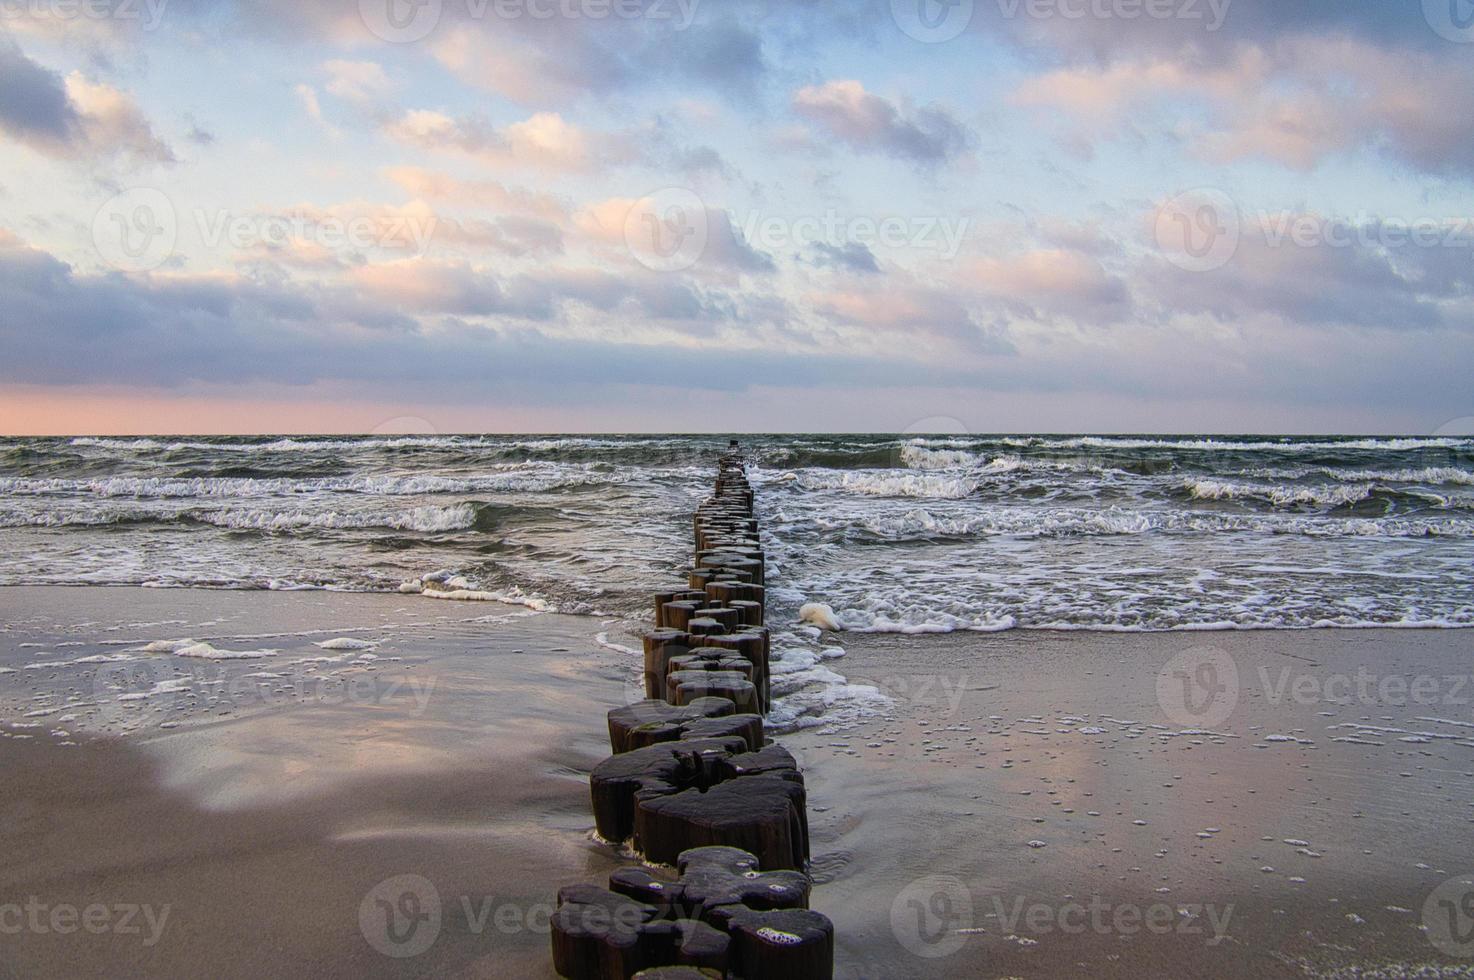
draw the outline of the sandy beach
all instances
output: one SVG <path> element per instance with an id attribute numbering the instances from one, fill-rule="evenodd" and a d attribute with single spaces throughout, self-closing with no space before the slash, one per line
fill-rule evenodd
<path id="1" fill-rule="evenodd" d="M 607 753 L 603 713 L 628 699 L 635 667 L 620 623 L 479 603 L 354 594 L 36 588 L 0 592 L 7 632 L 0 634 L 0 750 L 8 791 L 0 805 L 1 963 L 10 975 L 255 975 L 551 977 L 545 920 L 559 884 L 602 877 L 625 858 L 592 839 L 586 773 Z M 1460 897 L 1474 824 L 1474 750 L 1465 631 L 1326 630 L 1119 634 L 1018 631 L 925 637 L 844 635 L 838 671 L 891 697 L 888 713 L 844 729 L 811 728 L 781 738 L 807 769 L 817 907 L 836 922 L 838 976 L 1468 976 L 1473 951 L 1423 913 L 1437 888 Z M 253 658 L 149 662 L 75 663 L 174 636 L 207 641 L 215 651 L 277 651 Z M 422 899 L 415 935 L 386 936 L 380 897 L 405 894 L 403 874 Z M 1158 679 L 1182 675 L 1217 685 L 1201 702 Z"/>

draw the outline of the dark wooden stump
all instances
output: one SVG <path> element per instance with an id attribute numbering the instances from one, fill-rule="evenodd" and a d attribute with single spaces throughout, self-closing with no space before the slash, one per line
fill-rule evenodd
<path id="1" fill-rule="evenodd" d="M 667 664 L 667 678 L 670 672 L 695 670 L 738 672 L 750 680 L 755 666 L 743 656 L 713 648 L 693 650 L 685 654 L 670 658 Z"/>
<path id="2" fill-rule="evenodd" d="M 715 620 L 722 628 L 719 632 L 726 633 L 735 631 L 740 625 L 741 614 L 736 609 L 721 607 L 706 606 L 696 611 L 694 619 L 708 619 Z"/>
<path id="3" fill-rule="evenodd" d="M 811 880 L 805 872 L 789 870 L 759 872 L 756 856 L 735 847 L 713 846 L 692 849 L 679 855 L 677 866 L 680 877 L 680 900 L 689 915 L 697 915 L 719 928 L 726 929 L 728 920 L 736 911 L 808 908 Z M 651 905 L 659 905 L 637 892 L 621 892 Z"/>
<path id="4" fill-rule="evenodd" d="M 683 631 L 671 629 L 657 629 L 644 635 L 642 639 L 644 656 L 644 685 L 647 698 L 664 698 L 664 678 L 668 671 L 668 663 L 671 658 L 688 653 L 694 644 L 690 635 Z"/>
<path id="5" fill-rule="evenodd" d="M 826 916 L 808 909 L 789 909 L 766 911 L 739 910 L 729 920 L 734 965 L 743 977 L 762 978 L 766 980 L 830 980 L 833 975 L 833 925 Z"/>
<path id="6" fill-rule="evenodd" d="M 766 711 L 770 703 L 770 690 L 771 684 L 767 651 L 768 639 L 766 630 L 762 628 L 746 628 L 739 632 L 725 635 L 692 637 L 693 653 L 709 649 L 717 649 L 741 656 L 753 665 L 751 676 L 759 696 L 760 710 Z"/>
<path id="7" fill-rule="evenodd" d="M 719 635 L 727 633 L 727 628 L 717 619 L 706 617 L 699 617 L 694 614 L 687 620 L 685 628 L 694 636 Z"/>
<path id="8" fill-rule="evenodd" d="M 617 754 L 659 742 L 673 741 L 684 736 L 692 724 L 701 720 L 734 714 L 735 705 L 727 698 L 699 698 L 686 705 L 677 706 L 660 699 L 649 699 L 611 710 L 607 718 L 612 752 Z"/>
<path id="9" fill-rule="evenodd" d="M 657 627 L 683 631 L 688 630 L 688 625 L 694 617 L 696 610 L 705 604 L 701 601 L 693 599 L 689 600 L 673 600 L 660 606 L 660 612 L 661 620 L 657 622 Z"/>
<path id="10" fill-rule="evenodd" d="M 634 838 L 636 848 L 652 862 L 672 864 L 684 850 L 715 845 L 739 847 L 755 855 L 763 869 L 803 869 L 808 858 L 804 785 L 776 774 L 761 774 L 716 783 L 704 792 L 693 788 L 670 794 L 644 794 L 636 803 Z"/>
<path id="11" fill-rule="evenodd" d="M 674 587 L 658 591 L 654 594 L 655 614 L 655 623 L 659 626 L 663 617 L 663 606 L 671 601 L 688 600 L 699 600 L 705 596 L 705 583 L 699 589 L 690 587 Z"/>
<path id="12" fill-rule="evenodd" d="M 680 738 L 687 740 L 710 738 L 742 737 L 752 751 L 762 749 L 766 742 L 762 715 L 752 713 L 741 713 L 701 719 L 688 723 Z"/>
<path id="13" fill-rule="evenodd" d="M 684 887 L 681 881 L 662 877 L 644 866 L 629 865 L 615 869 L 609 876 L 609 889 L 642 903 L 657 907 L 660 918 L 690 918 L 692 906 L 684 900 Z"/>
<path id="14" fill-rule="evenodd" d="M 744 753 L 747 742 L 739 737 L 724 738 L 663 742 L 611 756 L 595 767 L 590 776 L 590 791 L 598 835 L 605 840 L 616 844 L 630 838 L 634 830 L 637 798 L 643 795 L 673 794 L 691 787 L 708 786 L 726 774 L 715 769 L 719 759 Z"/>
<path id="15" fill-rule="evenodd" d="M 563 887 L 558 894 L 558 907 L 550 919 L 552 950 L 555 970 L 562 976 L 576 980 L 602 980 L 627 977 L 643 967 L 640 931 L 658 913 L 656 908 L 594 885 L 581 884 Z"/>
<path id="16" fill-rule="evenodd" d="M 736 610 L 739 615 L 739 622 L 741 626 L 751 626 L 756 627 L 764 625 L 764 607 L 762 602 L 754 600 L 743 600 L 739 599 L 729 602 L 729 608 Z"/>
<path id="17" fill-rule="evenodd" d="M 654 965 L 683 965 L 711 969 L 725 973 L 728 967 L 730 940 L 727 934 L 702 921 L 682 919 L 652 921 L 641 927 L 639 937 L 642 962 Z"/>
<path id="18" fill-rule="evenodd" d="M 740 673 L 725 671 L 698 671 L 677 671 L 667 675 L 667 700 L 674 704 L 683 705 L 702 697 L 722 697 L 733 701 L 737 713 L 761 713 L 756 686 Z"/>

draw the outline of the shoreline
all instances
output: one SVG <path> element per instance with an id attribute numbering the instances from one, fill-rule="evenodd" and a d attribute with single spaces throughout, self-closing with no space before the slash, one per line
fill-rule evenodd
<path id="1" fill-rule="evenodd" d="M 1371 622 L 1341 623 L 1326 621 L 1303 625 L 1221 623 L 1156 628 L 1127 626 L 1089 625 L 1072 626 L 1015 624 L 1004 627 L 964 627 L 948 628 L 914 627 L 899 629 L 847 628 L 828 634 L 832 637 L 896 637 L 910 639 L 949 635 L 984 636 L 1017 632 L 1071 634 L 1179 635 L 1251 632 L 1303 632 L 1373 630 L 1449 631 L 1474 630 L 1474 623 L 1424 622 Z M 406 600 L 427 598 L 437 602 L 508 607 L 589 620 L 639 622 L 638 616 L 614 611 L 564 611 L 535 597 L 519 600 L 479 591 L 444 596 L 386 588 L 374 589 L 327 586 L 294 586 L 278 589 L 234 585 L 59 582 L 55 583 L 0 584 L 0 596 L 25 590 L 141 590 L 185 593 L 346 595 Z M 786 625 L 802 625 L 796 620 Z"/>
<path id="2" fill-rule="evenodd" d="M 1448 735 L 1460 729 L 1413 718 L 1474 722 L 1467 704 L 1388 703 L 1327 704 L 1335 679 L 1373 670 L 1380 679 L 1467 676 L 1471 641 L 1456 630 L 1307 630 L 1160 633 L 1012 630 L 984 635 L 833 634 L 848 654 L 827 664 L 855 685 L 871 683 L 893 700 L 889 711 L 836 731 L 814 728 L 778 736 L 807 770 L 817 908 L 836 923 L 836 976 L 1047 976 L 1087 969 L 1108 976 L 1337 976 L 1350 969 L 1416 963 L 1435 976 L 1469 976 L 1474 959 L 1444 954 L 1419 927 L 1432 890 L 1461 874 L 1474 810 L 1474 738 L 1415 741 L 1328 726 L 1356 724 Z M 91 967 L 117 975 L 239 975 L 254 955 L 253 973 L 311 970 L 328 975 L 550 976 L 546 934 L 527 921 L 551 902 L 550 881 L 596 880 L 629 859 L 592 840 L 586 775 L 608 750 L 598 718 L 628 698 L 637 658 L 594 639 L 626 645 L 622 622 L 365 593 L 37 588 L 12 615 L 0 636 L 0 666 L 33 660 L 42 636 L 80 656 L 208 628 L 220 649 L 229 637 L 266 636 L 282 653 L 242 662 L 162 659 L 200 683 L 264 670 L 313 656 L 346 657 L 310 673 L 338 691 L 365 684 L 362 700 L 324 697 L 316 683 L 293 682 L 285 696 L 203 712 L 170 694 L 179 727 L 140 726 L 124 737 L 53 739 L 61 709 L 20 730 L 8 723 L 40 693 L 90 692 L 74 667 L 0 675 L 5 732 L 31 739 L 0 738 L 12 792 L 0 807 L 0 902 L 172 904 L 172 919 L 153 947 L 122 934 L 0 936 L 8 961 L 25 975 Z M 431 880 L 441 897 L 442 927 L 429 950 L 403 960 L 379 953 L 358 927 L 358 906 L 378 883 L 406 872 Z M 1202 646 L 1217 650 L 1185 665 L 1235 666 L 1241 680 L 1228 715 L 1214 724 L 1180 724 L 1165 714 L 1156 681 L 1171 660 Z M 1122 928 L 1115 912 L 1193 905 L 1206 929 L 1232 905 L 1223 941 L 1209 947 L 1203 933 Z M 374 662 L 311 646 L 340 632 L 377 641 Z M 1093 904 L 1106 907 L 1104 930 L 1068 931 Z M 423 704 L 407 681 L 436 679 Z M 1445 684 L 1437 693 L 1458 702 L 1474 696 Z"/>

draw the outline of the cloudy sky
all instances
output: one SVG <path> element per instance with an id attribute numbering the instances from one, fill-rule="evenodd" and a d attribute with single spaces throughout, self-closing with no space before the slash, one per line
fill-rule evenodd
<path id="1" fill-rule="evenodd" d="M 0 432 L 818 430 L 1430 432 L 1474 413 L 1474 2 L 1464 0 L 225 0 L 0 0 Z"/>

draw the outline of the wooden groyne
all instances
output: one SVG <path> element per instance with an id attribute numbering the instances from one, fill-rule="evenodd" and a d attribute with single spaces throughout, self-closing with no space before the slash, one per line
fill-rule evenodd
<path id="1" fill-rule="evenodd" d="M 654 628 L 644 636 L 644 699 L 608 712 L 611 756 L 595 767 L 589 780 L 597 834 L 612 845 L 627 845 L 650 864 L 622 867 L 611 874 L 607 887 L 581 883 L 561 888 L 551 924 L 554 965 L 560 975 L 578 980 L 717 978 L 739 980 L 825 980 L 832 976 L 833 928 L 827 917 L 810 909 L 809 845 L 804 778 L 790 752 L 766 739 L 763 718 L 770 704 L 770 634 L 765 622 L 765 562 L 744 463 L 735 442 L 720 459 L 714 489 L 694 514 L 694 560 L 683 585 L 656 592 Z M 649 865 L 672 865 L 669 873 Z"/>

